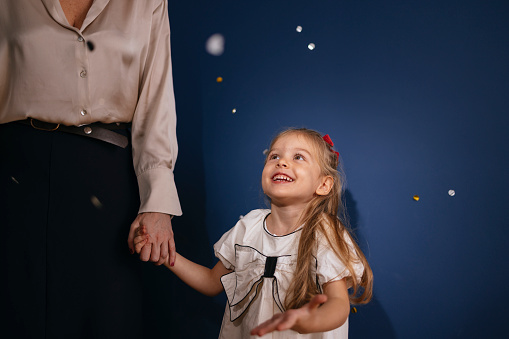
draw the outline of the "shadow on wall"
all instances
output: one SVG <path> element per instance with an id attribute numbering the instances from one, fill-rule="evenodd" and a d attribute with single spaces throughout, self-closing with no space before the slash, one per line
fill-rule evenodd
<path id="1" fill-rule="evenodd" d="M 378 338 L 382 339 L 389 338 L 396 338 L 396 334 L 388 316 L 380 303 L 376 298 L 376 292 L 372 300 L 366 305 L 355 306 L 357 313 L 350 313 L 349 322 L 349 337 L 353 339 L 360 338 Z M 355 237 L 359 245 L 366 255 L 368 254 L 366 250 L 366 241 L 359 229 L 359 216 L 355 201 L 351 192 L 347 189 L 344 194 L 344 199 L 346 206 L 351 227 Z M 373 289 L 376 291 L 376 284 Z M 369 256 L 367 258 L 369 263 Z"/>

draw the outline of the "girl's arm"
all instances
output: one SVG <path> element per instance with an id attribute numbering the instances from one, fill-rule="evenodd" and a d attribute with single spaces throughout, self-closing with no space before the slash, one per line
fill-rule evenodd
<path id="1" fill-rule="evenodd" d="M 231 270 L 227 269 L 220 260 L 212 269 L 195 263 L 176 253 L 176 259 L 173 266 L 170 265 L 169 260 L 164 261 L 164 265 L 170 269 L 175 274 L 185 283 L 199 292 L 208 296 L 215 296 L 224 290 L 220 280 L 221 276 L 231 272 Z M 134 240 L 135 249 L 138 254 L 148 240 L 148 235 L 142 225 L 137 231 L 137 235 Z"/>
<path id="2" fill-rule="evenodd" d="M 261 324 L 252 330 L 250 334 L 261 336 L 267 333 L 275 331 L 283 331 L 289 329 L 302 333 L 324 332 L 332 330 L 339 327 L 345 323 L 348 317 L 350 306 L 346 282 L 343 278 L 342 280 L 328 283 L 323 286 L 324 294 L 314 296 L 309 303 L 298 309 L 292 309 L 280 314 L 275 315 L 269 320 Z"/>

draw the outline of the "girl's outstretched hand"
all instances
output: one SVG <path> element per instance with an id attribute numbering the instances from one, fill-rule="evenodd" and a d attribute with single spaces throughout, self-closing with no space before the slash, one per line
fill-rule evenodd
<path id="1" fill-rule="evenodd" d="M 327 301 L 327 296 L 324 294 L 320 294 L 313 297 L 310 302 L 297 309 L 291 309 L 283 313 L 277 314 L 270 319 L 257 326 L 257 327 L 251 330 L 251 335 L 256 335 L 261 336 L 274 331 L 283 331 L 289 329 L 293 329 L 299 332 L 299 322 L 309 319 L 318 308 L 319 306 Z"/>

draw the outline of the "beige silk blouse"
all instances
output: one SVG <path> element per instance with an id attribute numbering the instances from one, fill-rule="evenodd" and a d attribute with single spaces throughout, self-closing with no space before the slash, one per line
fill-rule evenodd
<path id="1" fill-rule="evenodd" d="M 1 0 L 0 5 L 0 124 L 32 117 L 44 121 L 78 126 L 98 122 L 132 122 L 132 143 L 134 168 L 138 179 L 141 203 L 139 212 L 159 212 L 180 216 L 181 210 L 173 175 L 173 170 L 177 156 L 176 119 L 170 52 L 170 33 L 167 0 L 128 1 L 124 0 L 94 0 L 80 30 L 69 24 L 58 0 Z"/>

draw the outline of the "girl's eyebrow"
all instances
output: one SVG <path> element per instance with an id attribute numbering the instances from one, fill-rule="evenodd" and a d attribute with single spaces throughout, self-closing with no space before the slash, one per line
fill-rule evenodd
<path id="1" fill-rule="evenodd" d="M 309 155 L 312 153 L 307 150 L 302 148 L 301 148 L 281 149 L 280 149 L 275 148 L 271 149 L 269 153 L 278 152 L 289 150 L 289 151 L 298 153 L 299 152 L 307 153 Z"/>

